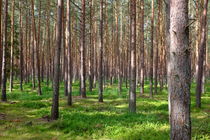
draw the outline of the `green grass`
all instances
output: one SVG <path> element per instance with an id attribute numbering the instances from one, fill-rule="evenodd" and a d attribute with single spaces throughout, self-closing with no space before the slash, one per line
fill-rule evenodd
<path id="1" fill-rule="evenodd" d="M 153 99 L 150 99 L 148 94 L 149 90 L 149 86 L 145 85 L 146 94 L 142 97 L 137 95 L 137 114 L 128 114 L 128 89 L 124 88 L 124 84 L 122 95 L 119 96 L 117 90 L 117 83 L 112 86 L 107 85 L 104 91 L 104 103 L 97 103 L 97 88 L 92 93 L 88 92 L 88 99 L 81 99 L 79 96 L 79 86 L 76 82 L 73 87 L 74 103 L 72 107 L 68 107 L 66 103 L 66 98 L 64 95 L 64 89 L 63 84 L 61 85 L 60 98 L 60 118 L 56 121 L 48 121 L 48 116 L 50 115 L 52 98 L 52 93 L 51 84 L 48 88 L 43 82 L 42 86 L 43 96 L 38 96 L 36 91 L 32 89 L 31 84 L 25 84 L 23 93 L 19 90 L 18 83 L 16 83 L 12 93 L 8 93 L 8 103 L 0 102 L 0 140 L 7 140 L 13 139 L 22 140 L 47 140 L 56 139 L 60 140 L 71 139 L 85 140 L 96 139 L 143 140 L 164 140 L 169 139 L 168 107 L 167 96 L 167 91 L 164 90 L 155 95 Z M 207 87 L 207 93 L 202 96 L 202 109 L 195 108 L 195 84 L 192 84 L 192 103 L 191 107 L 192 125 L 192 134 L 193 140 L 206 140 L 210 139 L 210 87 L 208 83 Z"/>

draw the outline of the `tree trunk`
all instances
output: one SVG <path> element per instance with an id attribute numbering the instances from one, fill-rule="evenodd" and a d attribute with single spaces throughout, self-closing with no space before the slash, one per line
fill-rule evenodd
<path id="1" fill-rule="evenodd" d="M 130 50 L 131 52 L 131 57 L 130 55 L 131 60 L 130 67 L 130 85 L 129 102 L 129 110 L 131 113 L 135 113 L 136 111 L 136 0 L 131 0 L 130 3 L 130 23 L 131 29 L 130 33 L 131 37 L 130 36 L 131 42 Z"/>
<path id="2" fill-rule="evenodd" d="M 93 52 L 94 52 L 92 48 L 93 48 L 93 16 L 92 18 L 93 14 L 93 12 L 92 5 L 93 7 L 93 2 L 94 1 L 90 0 L 89 4 L 90 10 L 90 18 L 89 16 L 90 20 L 90 39 L 89 54 L 89 91 L 92 92 L 93 86 L 93 69 L 92 71 L 93 67 Z"/>
<path id="3" fill-rule="evenodd" d="M 31 0 L 32 16 L 32 28 L 33 32 L 32 30 L 33 34 L 34 46 L 36 50 L 36 60 L 37 72 L 38 88 L 38 95 L 42 95 L 41 87 L 40 72 L 40 66 L 39 51 L 39 45 L 40 45 L 37 39 L 36 26 L 35 18 L 34 13 L 34 0 Z"/>
<path id="4" fill-rule="evenodd" d="M 10 59 L 10 87 L 9 88 L 10 92 L 12 92 L 13 86 L 13 71 L 14 59 L 13 54 L 14 56 L 13 50 L 14 52 L 14 19 L 15 5 L 15 0 L 13 0 L 12 3 L 12 8 L 11 23 L 11 47 L 10 54 L 11 52 Z"/>
<path id="5" fill-rule="evenodd" d="M 103 77 L 104 79 L 103 74 L 103 47 L 104 43 L 103 38 L 103 17 L 104 19 L 103 10 L 103 2 L 104 4 L 103 0 L 101 0 L 100 3 L 100 37 L 99 52 L 99 70 L 98 68 L 99 72 L 98 74 L 99 82 L 99 96 L 98 98 L 99 102 L 103 102 Z"/>
<path id="6" fill-rule="evenodd" d="M 190 108 L 190 93 L 191 73 L 190 58 L 189 35 L 189 30 L 188 7 L 188 0 L 171 0 L 170 7 L 170 36 L 171 40 L 170 45 L 170 58 L 168 62 L 168 72 L 169 98 L 170 102 L 169 104 L 170 120 L 170 124 L 171 128 L 170 135 L 171 140 L 191 140 L 191 131 Z"/>
<path id="7" fill-rule="evenodd" d="M 140 94 L 143 95 L 144 93 L 144 71 L 145 67 L 144 64 L 145 66 L 144 61 L 144 0 L 142 0 L 140 1 L 141 7 L 141 12 L 140 10 L 141 16 L 141 28 L 140 26 L 141 30 L 140 28 L 141 33 L 140 38 L 141 38 L 140 55 L 141 58 L 140 67 L 141 65 L 140 70 Z"/>
<path id="8" fill-rule="evenodd" d="M 68 96 L 67 103 L 70 107 L 72 104 L 72 59 L 71 52 L 72 48 L 71 45 L 72 47 L 71 40 L 71 12 L 70 14 L 71 8 L 71 0 L 67 0 L 67 7 L 66 22 L 66 44 L 68 51 L 67 59 L 68 65 L 68 70 L 67 68 L 68 72 L 67 74 L 68 78 Z"/>
<path id="9" fill-rule="evenodd" d="M 8 0 L 4 0 L 4 25 L 3 23 L 4 27 L 3 25 L 4 29 L 3 44 L 3 49 L 2 64 L 2 81 L 1 85 L 2 99 L 1 97 L 2 101 L 7 101 L 6 92 L 6 88 L 7 76 L 6 71 L 7 73 L 6 65 L 7 63 L 6 58 L 6 54 L 8 45 L 7 40 L 8 42 L 7 37 L 8 39 L 7 35 L 7 31 L 8 17 Z"/>
<path id="10" fill-rule="evenodd" d="M 23 81 L 23 63 L 24 65 L 23 60 L 23 39 L 22 24 L 23 24 L 22 21 L 22 9 L 21 8 L 22 4 L 20 0 L 19 5 L 20 15 L 19 19 L 20 29 L 19 41 L 20 49 L 20 61 L 19 59 L 20 63 L 20 89 L 22 92 L 23 89 L 23 85 L 22 87 Z"/>
<path id="11" fill-rule="evenodd" d="M 53 98 L 52 102 L 51 117 L 52 120 L 57 120 L 59 116 L 59 92 L 60 74 L 60 61 L 61 47 L 62 43 L 61 45 L 62 27 L 62 14 L 63 4 L 63 0 L 58 0 L 57 11 L 57 16 L 56 33 L 56 41 L 55 54 L 54 71 L 53 88 Z"/>
<path id="12" fill-rule="evenodd" d="M 81 33 L 80 54 L 81 54 L 80 61 L 81 65 L 80 72 L 80 93 L 82 98 L 86 98 L 86 82 L 85 84 L 86 80 L 86 64 L 85 49 L 86 51 L 85 46 L 86 48 L 85 39 L 85 32 L 86 26 L 85 22 L 86 16 L 85 18 L 86 14 L 86 10 L 85 8 L 86 2 L 85 0 L 81 0 L 82 6 L 82 10 L 81 25 Z"/>
<path id="13" fill-rule="evenodd" d="M 51 62 L 51 57 L 50 53 L 51 39 L 50 24 L 50 3 L 51 5 L 50 0 L 47 1 L 48 4 L 46 5 L 48 5 L 47 10 L 47 50 L 49 53 L 47 55 L 48 60 L 47 63 L 47 80 L 46 78 L 47 82 L 46 81 L 47 85 L 48 87 L 49 85 L 50 77 L 50 73 L 51 67 L 50 69 L 51 65 L 50 66 Z"/>
<path id="14" fill-rule="evenodd" d="M 2 47 L 2 0 L 0 0 L 0 70 L 2 70 L 2 50 L 3 52 Z M 2 83 L 2 74 L 0 74 L 0 86 Z M 0 88 L 1 90 L 1 85 Z"/>
<path id="15" fill-rule="evenodd" d="M 152 9 L 151 22 L 151 41 L 150 56 L 150 96 L 152 99 L 153 93 L 153 45 L 154 33 L 153 35 L 154 31 L 154 0 L 152 0 L 151 7 L 152 5 Z"/>
<path id="16" fill-rule="evenodd" d="M 206 41 L 207 35 L 206 37 L 207 29 L 207 14 L 208 4 L 208 0 L 204 0 L 204 6 L 203 13 L 201 19 L 201 40 L 199 48 L 198 66 L 197 80 L 196 83 L 197 84 L 196 89 L 196 106 L 199 108 L 201 108 L 201 101 L 202 85 L 202 81 L 204 70 L 204 63 L 205 59 L 204 61 L 206 54 L 205 56 L 206 52 Z"/>

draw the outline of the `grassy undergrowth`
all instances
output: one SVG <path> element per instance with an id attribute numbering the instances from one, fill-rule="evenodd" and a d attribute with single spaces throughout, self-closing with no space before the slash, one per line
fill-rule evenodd
<path id="1" fill-rule="evenodd" d="M 48 121 L 51 109 L 52 95 L 52 90 L 51 86 L 47 87 L 43 82 L 43 96 L 38 96 L 35 90 L 32 90 L 31 84 L 25 84 L 23 93 L 19 90 L 18 83 L 16 83 L 13 92 L 8 94 L 8 102 L 4 103 L 0 101 L 0 139 L 11 140 L 9 139 L 26 140 L 28 139 L 33 140 L 46 140 L 51 139 L 55 140 L 76 139 L 82 140 L 97 139 L 142 140 L 164 140 L 169 139 L 168 107 L 167 98 L 167 91 L 164 90 L 156 95 L 151 100 L 148 95 L 149 89 L 148 85 L 145 85 L 145 96 L 137 96 L 137 114 L 128 114 L 128 89 L 123 87 L 122 93 L 119 97 L 117 90 L 117 84 L 112 86 L 107 85 L 104 91 L 104 103 L 97 103 L 97 88 L 92 93 L 88 92 L 88 99 L 81 99 L 79 96 L 79 86 L 76 82 L 73 87 L 74 104 L 71 108 L 66 105 L 66 98 L 64 95 L 64 89 L 62 84 L 61 86 L 60 99 L 60 119 L 56 121 Z M 191 107 L 192 125 L 192 136 L 194 140 L 199 139 L 206 140 L 210 139 L 210 87 L 207 83 L 207 91 L 202 98 L 202 109 L 195 108 L 195 96 L 194 98 L 195 85 L 192 83 L 192 103 Z"/>

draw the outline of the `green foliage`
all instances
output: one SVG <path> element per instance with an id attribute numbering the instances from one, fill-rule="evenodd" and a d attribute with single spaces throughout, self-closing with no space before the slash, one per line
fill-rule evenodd
<path id="1" fill-rule="evenodd" d="M 162 140 L 169 139 L 168 107 L 167 98 L 167 91 L 163 89 L 159 94 L 154 96 L 154 99 L 150 99 L 148 94 L 149 90 L 148 82 L 145 86 L 145 92 L 144 96 L 139 96 L 137 91 L 137 114 L 128 114 L 128 89 L 126 89 L 124 84 L 122 92 L 119 96 L 116 83 L 112 86 L 107 84 L 104 91 L 104 103 L 98 103 L 97 93 L 98 89 L 94 89 L 92 93 L 88 92 L 88 99 L 81 99 L 79 96 L 79 85 L 77 81 L 73 86 L 74 103 L 72 107 L 67 106 L 66 99 L 64 95 L 64 91 L 63 83 L 61 84 L 60 101 L 60 119 L 56 121 L 49 121 L 49 117 L 51 109 L 52 93 L 51 84 L 48 88 L 44 82 L 42 87 L 43 95 L 38 97 L 36 90 L 31 90 L 32 84 L 25 84 L 23 93 L 19 89 L 19 85 L 15 84 L 15 88 L 12 93 L 8 93 L 8 98 L 9 102 L 5 103 L 0 103 L 0 139 L 32 139 L 36 140 L 57 139 L 61 140 L 70 139 L 74 140 L 75 139 L 102 139 L 137 140 L 146 140 L 150 139 L 155 140 Z M 192 125 L 193 139 L 195 140 L 199 139 L 204 140 L 210 139 L 210 117 L 209 103 L 210 99 L 210 90 L 207 84 L 207 93 L 203 95 L 202 102 L 203 104 L 202 109 L 195 108 L 195 98 L 194 96 L 195 84 L 192 84 Z"/>

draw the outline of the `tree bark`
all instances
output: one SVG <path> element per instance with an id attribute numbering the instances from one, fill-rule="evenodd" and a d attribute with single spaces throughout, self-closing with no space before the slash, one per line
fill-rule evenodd
<path id="1" fill-rule="evenodd" d="M 201 19 L 201 40 L 199 48 L 198 66 L 197 80 L 196 83 L 197 84 L 196 89 L 196 106 L 199 108 L 201 108 L 201 101 L 202 85 L 202 81 L 204 70 L 204 65 L 206 50 L 206 46 L 207 30 L 207 16 L 208 4 L 208 0 L 204 0 L 204 4 L 203 8 L 204 7 Z"/>
<path id="2" fill-rule="evenodd" d="M 190 58 L 189 35 L 189 30 L 188 7 L 188 0 L 171 0 L 170 7 L 170 36 L 171 40 L 170 45 L 170 58 L 168 62 L 168 81 L 169 89 L 168 87 L 169 94 L 169 98 L 170 102 L 169 105 L 170 111 L 169 109 L 170 115 L 170 127 L 171 125 L 170 134 L 170 140 L 191 140 L 191 131 L 190 108 L 190 93 L 191 73 Z"/>
<path id="3" fill-rule="evenodd" d="M 90 16 L 89 14 L 90 18 L 89 16 L 90 20 L 90 39 L 89 54 L 89 91 L 92 92 L 93 86 L 93 69 L 92 71 L 93 67 L 93 51 L 94 53 L 93 48 L 93 16 L 92 18 L 93 14 L 93 7 L 92 9 L 93 4 L 93 0 L 90 0 L 89 4 L 90 10 Z"/>
<path id="4" fill-rule="evenodd" d="M 23 63 L 24 65 L 23 60 L 23 38 L 22 25 L 23 27 L 22 23 L 23 25 L 22 20 L 22 6 L 21 8 L 22 4 L 20 0 L 19 2 L 19 8 L 20 12 L 19 19 L 20 29 L 19 33 L 20 31 L 19 39 L 19 43 L 20 49 L 19 47 L 20 51 L 20 61 L 19 59 L 20 63 L 20 89 L 22 92 L 23 88 L 23 84 L 22 86 L 23 82 Z"/>
<path id="5" fill-rule="evenodd" d="M 68 94 L 67 103 L 70 107 L 72 104 L 72 58 L 71 51 L 72 49 L 71 44 L 72 46 L 71 39 L 71 12 L 70 14 L 71 8 L 71 0 L 67 0 L 67 7 L 66 22 L 66 44 L 68 51 L 67 59 L 68 63 L 68 70 L 67 68 L 68 72 Z"/>
<path id="6" fill-rule="evenodd" d="M 2 50 L 3 52 L 2 47 L 2 0 L 0 0 L 0 70 L 2 70 Z M 2 82 L 2 74 L 0 74 L 0 86 Z M 1 90 L 1 85 L 0 88 Z"/>
<path id="7" fill-rule="evenodd" d="M 99 95 L 98 100 L 99 102 L 103 102 L 103 77 L 104 79 L 103 74 L 103 48 L 104 50 L 103 46 L 104 48 L 103 44 L 104 46 L 103 33 L 103 17 L 104 19 L 103 10 L 103 2 L 104 4 L 103 0 L 101 0 L 100 3 L 100 37 L 99 52 L 99 70 L 98 68 L 99 72 L 98 74 L 99 82 Z"/>
<path id="8" fill-rule="evenodd" d="M 3 49 L 2 64 L 2 81 L 1 85 L 2 99 L 1 97 L 2 101 L 7 101 L 6 92 L 6 88 L 7 76 L 6 72 L 7 73 L 6 65 L 7 63 L 6 58 L 6 54 L 8 45 L 7 40 L 8 42 L 7 38 L 8 40 L 7 32 L 8 16 L 8 0 L 4 0 L 4 23 L 3 25 L 4 29 L 3 34 L 4 32 L 3 41 Z"/>
<path id="9" fill-rule="evenodd" d="M 141 65 L 140 70 L 140 94 L 143 95 L 144 93 L 144 72 L 145 66 L 144 62 L 145 64 L 144 59 L 144 0 L 141 0 L 140 3 L 141 9 L 140 14 L 141 12 L 141 28 L 140 26 L 141 30 L 140 28 L 141 33 L 140 38 L 141 38 L 140 55 L 141 58 L 140 67 Z"/>
<path id="10" fill-rule="evenodd" d="M 150 73 L 150 96 L 152 99 L 153 93 L 153 46 L 154 42 L 153 44 L 154 34 L 153 35 L 154 31 L 154 0 L 152 0 L 151 7 L 152 5 L 152 9 L 151 22 L 151 41 L 150 56 L 150 71 L 149 69 Z"/>
<path id="11" fill-rule="evenodd" d="M 14 50 L 14 19 L 15 5 L 15 0 L 13 0 L 12 3 L 12 8 L 11 23 L 11 43 L 10 58 L 10 84 L 9 88 L 10 92 L 12 92 L 13 86 L 13 70 L 14 60 L 14 56 L 13 58 L 14 54 L 13 52 Z"/>
<path id="12" fill-rule="evenodd" d="M 81 65 L 80 72 L 80 93 L 82 98 L 86 98 L 86 64 L 85 49 L 86 51 L 85 47 L 86 49 L 85 38 L 85 33 L 86 25 L 85 23 L 86 19 L 85 21 L 86 17 L 86 10 L 85 5 L 86 7 L 86 2 L 85 0 L 81 0 L 82 5 L 81 26 L 81 33 L 80 54 L 81 55 L 80 60 Z"/>
<path id="13" fill-rule="evenodd" d="M 62 14 L 63 4 L 63 0 L 58 0 L 57 11 L 57 16 L 56 33 L 56 39 L 55 56 L 54 72 L 53 87 L 53 98 L 52 102 L 51 117 L 52 120 L 57 120 L 59 117 L 59 91 L 60 75 L 60 61 L 61 47 L 62 43 L 61 45 L 62 28 Z"/>
<path id="14" fill-rule="evenodd" d="M 38 88 L 38 95 L 42 95 L 41 86 L 40 71 L 40 66 L 39 51 L 39 45 L 40 45 L 37 39 L 36 26 L 35 18 L 34 13 L 34 0 L 31 0 L 32 16 L 32 27 L 33 37 L 34 43 L 33 41 L 36 51 L 36 60 L 37 72 Z"/>
<path id="15" fill-rule="evenodd" d="M 131 54 L 130 59 L 131 57 L 130 70 L 130 84 L 129 101 L 129 110 L 131 113 L 135 113 L 136 111 L 136 0 L 131 0 L 130 3 L 130 23 L 131 29 L 130 33 L 131 37 L 130 36 L 131 41 L 130 52 Z"/>

